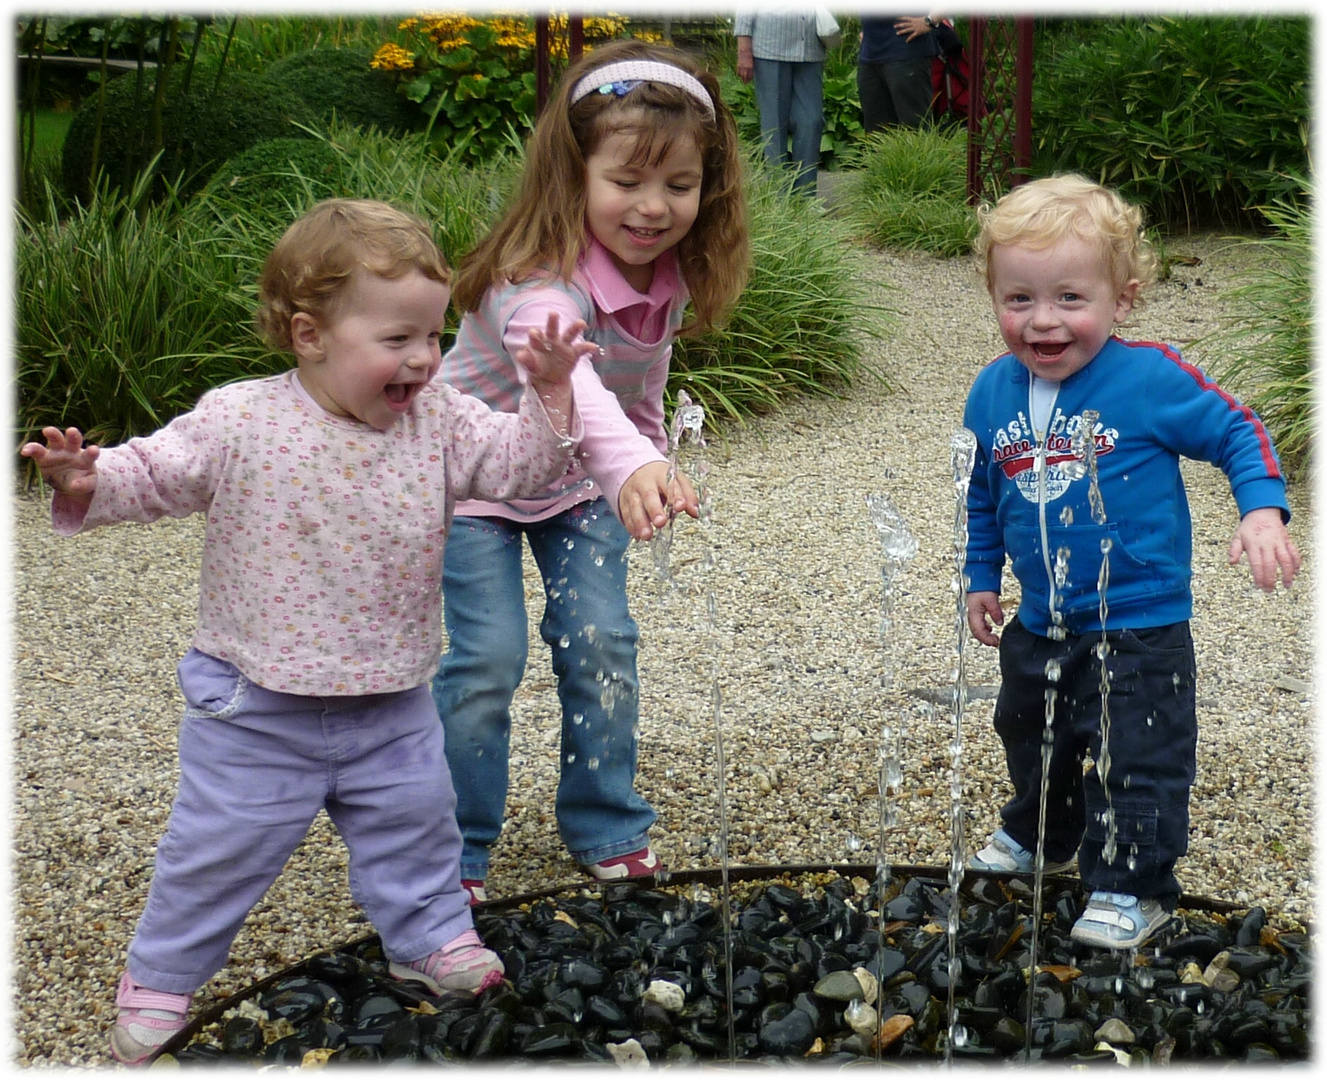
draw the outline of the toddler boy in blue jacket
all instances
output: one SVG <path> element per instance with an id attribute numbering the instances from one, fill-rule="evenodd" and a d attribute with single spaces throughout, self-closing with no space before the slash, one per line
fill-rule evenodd
<path id="1" fill-rule="evenodd" d="M 1191 586 L 1191 526 L 1179 458 L 1207 460 L 1226 472 L 1241 518 L 1228 554 L 1232 566 L 1245 555 L 1258 588 L 1290 587 L 1301 559 L 1284 526 L 1290 515 L 1279 460 L 1261 420 L 1168 346 L 1113 336 L 1155 274 L 1155 257 L 1141 229 L 1141 214 L 1108 189 L 1073 174 L 1029 182 L 982 210 L 978 250 L 1006 352 L 982 370 L 970 391 L 963 422 L 979 443 L 968 494 L 967 615 L 975 639 L 999 648 L 1001 687 L 994 714 L 1015 794 L 1001 810 L 1002 827 L 967 864 L 982 871 L 1025 872 L 1035 869 L 1048 695 L 1054 695 L 1043 860 L 1046 873 L 1067 870 L 1076 856 L 1089 900 L 1071 935 L 1080 943 L 1118 949 L 1136 947 L 1169 921 L 1180 892 L 1173 866 L 1187 848 L 1189 795 L 1195 774 L 1197 732 Z M 1006 626 L 998 592 L 1006 556 L 1021 589 L 1017 612 Z M 1108 687 L 1103 709 L 1103 663 Z M 1082 772 L 1088 752 L 1095 766 Z"/>

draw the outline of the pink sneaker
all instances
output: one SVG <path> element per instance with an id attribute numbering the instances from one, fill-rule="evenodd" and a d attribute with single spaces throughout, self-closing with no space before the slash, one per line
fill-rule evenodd
<path id="1" fill-rule="evenodd" d="M 152 990 L 134 983 L 126 970 L 121 976 L 116 995 L 116 1004 L 119 1010 L 117 1020 L 110 1034 L 110 1049 L 117 1061 L 128 1065 L 138 1065 L 188 1025 L 187 1017 L 193 994 L 175 994 Z"/>
<path id="2" fill-rule="evenodd" d="M 663 870 L 663 866 L 651 848 L 647 847 L 625 855 L 617 856 L 595 863 L 584 865 L 584 869 L 598 880 L 608 880 L 649 876 L 656 874 Z"/>
<path id="3" fill-rule="evenodd" d="M 464 879 L 460 882 L 468 895 L 470 906 L 475 906 L 488 900 L 484 880 Z"/>
<path id="4" fill-rule="evenodd" d="M 399 979 L 420 981 L 434 994 L 441 994 L 449 990 L 467 990 L 477 994 L 501 981 L 505 972 L 503 962 L 495 952 L 484 947 L 479 935 L 472 928 L 422 959 L 406 963 L 390 961 L 388 973 Z"/>

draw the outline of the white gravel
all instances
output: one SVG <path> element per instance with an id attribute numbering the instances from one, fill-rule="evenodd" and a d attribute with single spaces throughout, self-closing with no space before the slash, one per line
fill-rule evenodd
<path id="1" fill-rule="evenodd" d="M 893 383 L 892 391 L 866 380 L 841 399 L 808 399 L 710 442 L 713 524 L 679 523 L 671 558 L 674 587 L 657 578 L 647 546 L 633 551 L 632 590 L 642 637 L 641 789 L 661 813 L 653 842 L 674 869 L 716 866 L 720 831 L 713 693 L 720 690 L 730 859 L 740 865 L 875 862 L 879 843 L 878 750 L 884 724 L 899 732 L 903 779 L 884 849 L 888 862 L 946 866 L 950 844 L 948 777 L 956 613 L 952 589 L 954 498 L 948 447 L 973 375 L 1001 346 L 972 261 L 873 253 L 858 268 L 874 300 L 898 312 L 895 333 L 868 357 Z M 173 671 L 194 626 L 201 522 L 195 519 L 55 538 L 40 496 L 12 496 L 15 612 L 13 703 L 13 1058 L 18 1065 L 104 1066 L 115 984 L 140 910 L 175 787 L 175 734 L 181 706 Z M 1292 533 L 1306 561 L 1294 591 L 1264 597 L 1224 557 L 1236 516 L 1223 476 L 1211 466 L 1188 469 L 1194 524 L 1201 737 L 1189 852 L 1177 872 L 1191 894 L 1265 906 L 1281 919 L 1313 919 L 1315 530 L 1308 486 L 1292 488 Z M 202 1006 L 368 928 L 347 890 L 345 849 L 323 816 L 236 940 L 230 963 L 198 995 Z M 494 849 L 489 891 L 495 897 L 582 880 L 557 838 L 552 813 L 557 761 L 557 703 L 546 649 L 534 634 L 529 672 L 517 696 L 508 828 Z M 1202 258 L 1159 286 L 1130 333 L 1184 346 L 1212 328 L 1241 256 L 1213 236 L 1172 239 L 1170 253 Z M 971 645 L 965 656 L 972 696 L 963 723 L 964 824 L 969 844 L 984 842 L 1010 789 L 990 722 L 996 652 Z M 882 646 L 880 548 L 863 503 L 868 493 L 888 494 L 921 546 L 899 579 L 890 638 Z M 539 594 L 531 572 L 527 593 L 534 626 Z M 718 617 L 711 631 L 705 601 L 712 589 Z"/>

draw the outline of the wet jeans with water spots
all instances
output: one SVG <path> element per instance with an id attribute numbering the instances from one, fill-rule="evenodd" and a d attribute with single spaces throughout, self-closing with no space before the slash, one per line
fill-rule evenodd
<path id="1" fill-rule="evenodd" d="M 1188 623 L 1108 633 L 1106 713 L 1110 732 L 1103 752 L 1100 633 L 1071 635 L 1060 643 L 1029 632 L 1015 616 L 1005 627 L 999 649 L 1002 682 L 993 721 L 1003 743 L 1015 795 L 1001 810 L 1004 828 L 1018 843 L 1035 852 L 1038 834 L 1042 747 L 1049 688 L 1056 691 L 1046 811 L 1045 861 L 1068 861 L 1077 851 L 1082 881 L 1089 890 L 1115 891 L 1172 902 L 1181 891 L 1173 870 L 1177 859 L 1187 852 L 1190 790 L 1195 777 L 1197 735 L 1194 649 Z M 1047 679 L 1049 662 L 1059 664 L 1058 682 Z M 1090 753 L 1094 766 L 1084 774 L 1085 756 Z"/>
<path id="2" fill-rule="evenodd" d="M 448 537 L 443 561 L 444 618 L 449 641 L 432 689 L 446 735 L 446 752 L 458 798 L 457 816 L 464 842 L 461 866 L 463 879 L 487 877 L 490 847 L 501 832 L 507 800 L 512 697 L 524 674 L 528 650 L 522 535 L 527 539 L 542 578 L 545 602 L 539 633 L 550 649 L 561 707 L 560 775 L 555 808 L 560 837 L 578 863 L 596 862 L 643 848 L 656 813 L 634 789 L 637 761 L 638 689 L 636 654 L 638 631 L 627 607 L 625 554 L 631 539 L 602 497 L 539 522 L 521 523 L 490 517 L 456 517 Z"/>

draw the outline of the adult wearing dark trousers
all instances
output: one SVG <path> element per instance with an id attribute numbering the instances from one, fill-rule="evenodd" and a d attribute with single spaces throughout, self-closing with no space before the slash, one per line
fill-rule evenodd
<path id="1" fill-rule="evenodd" d="M 857 75 L 859 98 L 862 107 L 864 132 L 868 135 L 887 126 L 919 127 L 928 118 L 933 94 L 931 76 L 932 62 L 939 50 L 932 31 L 939 21 L 938 16 L 863 15 Z"/>
<path id="2" fill-rule="evenodd" d="M 733 24 L 737 45 L 737 74 L 742 81 L 754 83 L 766 159 L 774 166 L 796 166 L 795 190 L 808 196 L 815 196 L 824 119 L 823 102 L 823 75 L 826 50 L 816 31 L 816 20 L 813 10 L 757 12 L 740 8 Z"/>

